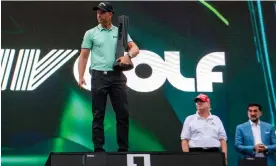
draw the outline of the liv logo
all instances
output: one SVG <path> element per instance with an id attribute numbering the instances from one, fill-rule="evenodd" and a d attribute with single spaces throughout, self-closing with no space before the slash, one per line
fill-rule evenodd
<path id="1" fill-rule="evenodd" d="M 138 92 L 151 92 L 158 89 L 168 80 L 171 85 L 177 89 L 187 92 L 213 92 L 213 83 L 223 83 L 223 72 L 213 72 L 213 68 L 217 66 L 225 66 L 225 52 L 212 52 L 202 57 L 195 68 L 196 74 L 196 78 L 189 78 L 182 75 L 180 71 L 180 52 L 176 51 L 164 51 L 164 61 L 160 56 L 153 52 L 146 50 L 140 50 L 139 55 L 133 59 L 134 69 L 124 72 L 128 79 L 127 84 L 128 87 Z M 13 49 L 1 49 L 0 55 L 1 69 L 1 74 L 0 79 L 2 91 L 7 89 L 8 84 L 8 80 L 11 79 L 10 90 L 15 91 L 30 91 L 34 90 L 44 82 L 55 72 L 75 55 L 79 55 L 78 50 L 74 50 L 54 49 L 52 50 L 40 59 L 40 55 L 41 51 L 38 49 L 21 49 L 18 54 L 13 74 L 11 77 L 11 74 L 13 61 L 15 61 L 15 55 L 17 51 Z M 141 78 L 136 75 L 135 68 L 141 64 L 146 64 L 151 67 L 152 71 L 151 75 L 147 78 Z M 87 85 L 83 85 L 86 90 L 91 90 L 91 76 L 89 73 L 90 61 L 89 59 L 85 73 L 85 78 Z M 79 57 L 75 61 L 73 68 L 73 73 L 76 81 L 78 82 L 78 63 Z"/>

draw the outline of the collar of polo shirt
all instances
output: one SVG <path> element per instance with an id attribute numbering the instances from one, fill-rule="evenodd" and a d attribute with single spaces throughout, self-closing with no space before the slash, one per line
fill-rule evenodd
<path id="1" fill-rule="evenodd" d="M 198 110 L 196 113 L 197 119 L 205 119 L 199 115 L 198 112 Z M 209 112 L 210 114 L 207 119 L 213 120 L 213 116 L 212 116 L 211 112 Z"/>
<path id="2" fill-rule="evenodd" d="M 98 27 L 101 31 L 104 30 L 108 30 L 104 28 L 104 26 L 103 28 L 101 24 L 99 24 Z M 114 30 L 115 26 L 112 24 L 110 29 L 108 31 Z"/>

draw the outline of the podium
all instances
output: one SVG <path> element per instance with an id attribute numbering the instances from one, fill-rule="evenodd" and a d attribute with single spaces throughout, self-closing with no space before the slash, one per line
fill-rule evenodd
<path id="1" fill-rule="evenodd" d="M 267 159 L 265 158 L 244 158 L 240 160 L 239 161 L 239 166 L 267 166 Z"/>
<path id="2" fill-rule="evenodd" d="M 157 152 L 145 152 L 141 153 L 125 152 L 107 153 L 103 152 L 98 152 L 96 153 L 50 153 L 49 157 L 45 165 L 46 166 L 185 166 L 204 166 L 208 165 L 215 166 L 225 166 L 225 159 L 224 154 L 220 152 L 214 153 L 201 153 L 197 152 L 179 153 Z"/>

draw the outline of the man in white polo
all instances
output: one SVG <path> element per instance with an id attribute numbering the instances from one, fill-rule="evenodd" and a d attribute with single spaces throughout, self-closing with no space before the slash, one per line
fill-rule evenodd
<path id="1" fill-rule="evenodd" d="M 184 122 L 183 128 L 181 134 L 181 143 L 183 152 L 219 152 L 220 150 L 225 153 L 225 157 L 227 158 L 227 146 L 226 142 L 227 138 L 225 130 L 223 125 L 219 117 L 210 113 L 210 100 L 208 96 L 204 94 L 200 94 L 194 99 L 196 106 L 197 112 L 194 114 L 187 117 Z"/>

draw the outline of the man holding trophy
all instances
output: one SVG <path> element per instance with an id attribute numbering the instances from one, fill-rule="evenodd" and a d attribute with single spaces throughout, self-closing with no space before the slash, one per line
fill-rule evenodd
<path id="1" fill-rule="evenodd" d="M 81 87 L 85 84 L 84 75 L 85 70 L 90 51 L 91 51 L 91 58 L 89 59 L 91 62 L 90 70 L 92 77 L 91 83 L 92 101 L 93 122 L 92 125 L 92 138 L 94 145 L 94 152 L 104 152 L 105 150 L 103 147 L 105 142 L 104 137 L 104 120 L 107 97 L 109 94 L 113 108 L 116 114 L 117 128 L 117 135 L 118 151 L 123 152 L 128 151 L 129 115 L 127 104 L 128 106 L 126 87 L 127 77 L 121 72 L 134 68 L 130 58 L 134 58 L 139 53 L 139 49 L 127 32 L 128 24 L 128 17 L 124 16 L 119 16 L 119 27 L 114 26 L 112 23 L 112 19 L 114 12 L 114 10 L 111 4 L 107 2 L 101 2 L 98 6 L 93 8 L 93 10 L 97 11 L 97 19 L 99 24 L 90 30 L 87 30 L 84 36 L 81 47 L 81 51 L 79 59 L 79 86 Z M 126 56 L 123 52 L 127 52 Z"/>

